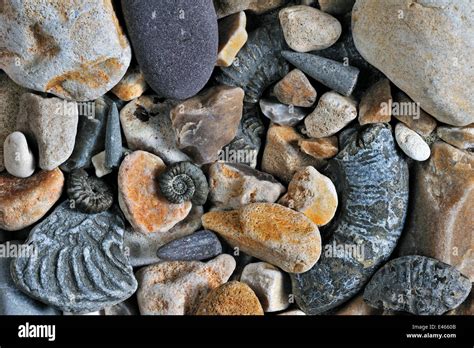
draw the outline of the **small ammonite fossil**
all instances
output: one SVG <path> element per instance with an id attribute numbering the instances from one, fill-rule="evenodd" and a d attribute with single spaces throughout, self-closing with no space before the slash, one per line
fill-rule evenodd
<path id="1" fill-rule="evenodd" d="M 110 187 L 101 179 L 91 176 L 83 169 L 79 169 L 72 172 L 69 176 L 67 187 L 67 193 L 71 203 L 71 207 L 72 207 L 84 213 L 88 213 L 90 214 L 102 212 L 107 210 L 113 205 L 113 193 Z"/>
<path id="2" fill-rule="evenodd" d="M 159 183 L 160 189 L 165 198 L 172 203 L 179 204 L 190 200 L 193 204 L 202 205 L 206 202 L 209 191 L 208 183 L 204 174 L 200 168 L 188 161 L 182 161 L 174 164 L 168 167 L 166 171 L 161 174 L 159 178 Z"/>

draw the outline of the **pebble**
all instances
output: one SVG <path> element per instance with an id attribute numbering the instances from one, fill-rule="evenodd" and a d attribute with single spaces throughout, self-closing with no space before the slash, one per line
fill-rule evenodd
<path id="1" fill-rule="evenodd" d="M 263 308 L 264 312 L 275 312 L 287 309 L 289 306 L 289 286 L 287 276 L 276 267 L 270 264 L 263 262 L 256 263 L 251 263 L 244 268 L 240 281 L 248 285 L 256 294 Z"/>
<path id="2" fill-rule="evenodd" d="M 208 259 L 216 256 L 222 253 L 222 246 L 216 235 L 210 231 L 202 230 L 204 231 L 199 231 L 187 236 L 174 240 L 158 249 L 157 255 L 160 259 L 168 261 L 196 261 Z"/>
<path id="3" fill-rule="evenodd" d="M 114 168 L 118 167 L 122 158 L 122 141 L 120 121 L 119 114 L 116 104 L 112 103 L 109 109 L 109 113 L 107 121 L 105 144 L 105 164 L 107 168 Z"/>
<path id="4" fill-rule="evenodd" d="M 359 69 L 330 59 L 307 53 L 300 53 L 288 51 L 282 51 L 281 53 L 284 58 L 297 68 L 324 85 L 337 92 L 346 96 L 350 96 L 354 90 L 358 80 L 359 73 Z"/>
<path id="5" fill-rule="evenodd" d="M 157 182 L 158 176 L 166 170 L 166 166 L 159 157 L 144 151 L 136 151 L 125 157 L 120 167 L 118 175 L 119 205 L 125 216 L 136 232 L 144 233 L 165 232 L 169 230 L 180 221 L 184 219 L 188 214 L 191 208 L 191 203 L 187 202 L 179 204 L 171 204 L 160 192 Z"/>
<path id="6" fill-rule="evenodd" d="M 167 261 L 145 267 L 139 270 L 136 275 L 139 284 L 137 295 L 139 308 L 142 315 L 190 315 L 195 314 L 199 304 L 209 292 L 227 281 L 235 268 L 235 261 L 231 255 L 223 254 L 206 263 L 195 261 Z"/>
<path id="7" fill-rule="evenodd" d="M 428 159 L 431 155 L 431 151 L 429 145 L 425 142 L 421 136 L 414 131 L 407 127 L 402 123 L 398 123 L 395 128 L 395 136 L 398 144 L 405 154 L 409 157 L 417 161 L 424 161 Z"/>
<path id="8" fill-rule="evenodd" d="M 143 233 L 137 233 L 131 228 L 127 228 L 125 232 L 124 241 L 126 247 L 129 253 L 131 263 L 133 267 L 148 265 L 162 261 L 157 255 L 157 250 L 171 241 L 187 236 L 200 229 L 202 225 L 201 220 L 204 210 L 202 206 L 193 206 L 190 212 L 186 218 L 178 223 L 167 232 L 142 234 Z"/>
<path id="9" fill-rule="evenodd" d="M 332 14 L 333 15 L 343 15 L 351 11 L 354 5 L 356 0 L 318 0 L 321 11 Z"/>
<path id="10" fill-rule="evenodd" d="M 77 103 L 73 102 L 68 102 L 58 98 L 46 98 L 30 93 L 26 93 L 22 95 L 20 102 L 20 110 L 17 120 L 17 130 L 22 132 L 28 137 L 35 139 L 39 154 L 39 167 L 44 170 L 53 170 L 67 160 L 71 155 L 74 149 L 78 123 L 78 112 Z"/>
<path id="11" fill-rule="evenodd" d="M 441 126 L 437 128 L 437 136 L 446 142 L 462 150 L 474 150 L 474 125 L 470 125 L 465 127 L 453 127 Z"/>
<path id="12" fill-rule="evenodd" d="M 29 146 L 26 138 L 22 132 L 14 132 L 7 137 L 3 145 L 4 162 L 7 172 L 12 175 L 19 178 L 25 178 L 30 177 L 34 173 L 36 166 L 35 158 Z"/>
<path id="13" fill-rule="evenodd" d="M 61 196 L 64 184 L 64 176 L 58 168 L 52 171 L 41 171 L 28 178 L 18 178 L 5 174 L 0 174 L 0 228 L 9 231 L 17 231 L 33 224 L 42 218 L 53 206 L 58 201 Z"/>
<path id="14" fill-rule="evenodd" d="M 113 169 L 106 167 L 106 154 L 104 150 L 93 157 L 92 158 L 92 163 L 94 167 L 96 177 L 100 178 L 105 176 L 113 172 Z M 122 148 L 122 157 L 126 156 L 133 152 L 133 151 L 130 150 L 125 148 Z"/>
<path id="15" fill-rule="evenodd" d="M 133 46 L 135 56 L 148 84 L 161 97 L 179 99 L 186 99 L 193 96 L 200 91 L 209 80 L 216 62 L 218 47 L 218 29 L 217 18 L 211 0 L 199 0 L 177 3 L 172 0 L 165 0 L 158 3 L 152 0 L 138 2 L 122 1 L 122 8 L 129 36 Z"/>
<path id="16" fill-rule="evenodd" d="M 300 139 L 298 142 L 300 149 L 305 153 L 315 158 L 320 159 L 328 159 L 333 157 L 337 155 L 339 151 L 338 144 L 338 140 L 337 136 L 333 136 L 329 137 L 316 139 Z"/>
<path id="17" fill-rule="evenodd" d="M 256 295 L 249 286 L 241 282 L 236 281 L 232 281 L 222 285 L 210 292 L 204 300 L 200 304 L 196 314 L 199 315 L 225 315 L 229 316 L 246 315 L 263 315 L 264 313 L 261 305 Z"/>
<path id="18" fill-rule="evenodd" d="M 91 158 L 104 149 L 105 145 L 107 118 L 109 108 L 106 97 L 102 97 L 92 102 L 88 103 L 87 107 L 94 108 L 90 110 L 83 110 L 79 115 L 77 134 L 73 152 L 69 158 L 61 167 L 62 171 L 69 172 L 78 169 L 91 167 Z"/>
<path id="19" fill-rule="evenodd" d="M 1 38 L 0 45 L 5 53 L 0 66 L 16 83 L 27 88 L 42 92 L 52 93 L 64 99 L 85 101 L 94 100 L 103 95 L 119 82 L 129 66 L 131 58 L 131 48 L 118 20 L 111 1 L 90 0 L 86 2 L 69 2 L 58 4 L 54 2 L 36 2 L 32 4 L 22 2 L 8 3 L 8 9 L 0 14 L 0 32 L 11 34 Z"/>
<path id="20" fill-rule="evenodd" d="M 114 199 L 114 194 L 112 190 L 106 182 L 98 178 L 91 176 L 83 169 L 79 169 L 70 173 L 67 184 L 67 192 L 69 199 L 70 209 L 76 209 L 84 213 L 93 214 L 108 210 L 112 206 Z"/>
<path id="21" fill-rule="evenodd" d="M 280 204 L 303 213 L 318 226 L 322 226 L 328 224 L 333 218 L 336 212 L 338 205 L 338 198 L 335 186 L 329 178 L 320 173 L 313 167 L 309 166 L 296 172 L 288 187 L 288 191 L 279 201 Z"/>
<path id="22" fill-rule="evenodd" d="M 271 21 L 250 32 L 247 43 L 239 52 L 233 64 L 228 67 L 222 67 L 217 72 L 215 78 L 217 83 L 225 85 L 239 87 L 243 89 L 245 93 L 245 101 L 249 103 L 257 103 L 266 90 L 273 84 L 283 78 L 289 71 L 289 65 L 285 59 L 281 56 L 281 50 L 287 48 L 281 27 L 279 23 Z"/>
<path id="23" fill-rule="evenodd" d="M 315 110 L 311 114 L 307 116 L 304 122 L 307 133 L 310 137 L 317 138 L 327 137 L 335 134 L 346 126 L 357 117 L 357 103 L 351 98 L 342 96 L 335 92 L 327 92 L 321 97 Z"/>
<path id="24" fill-rule="evenodd" d="M 250 203 L 265 202 L 274 203 L 285 191 L 285 187 L 278 182 L 274 177 L 269 174 L 256 170 L 246 165 L 241 164 L 223 163 L 217 162 L 210 166 L 209 171 L 210 193 L 210 200 L 213 206 L 221 210 L 236 209 Z"/>
<path id="25" fill-rule="evenodd" d="M 304 73 L 298 69 L 294 69 L 275 85 L 273 89 L 273 93 L 280 102 L 287 105 L 292 105 L 298 107 L 310 107 L 314 105 L 317 97 L 317 92 L 312 85 Z"/>
<path id="26" fill-rule="evenodd" d="M 209 212 L 203 215 L 202 221 L 205 228 L 216 232 L 224 238 L 231 246 L 236 247 L 248 254 L 279 267 L 286 272 L 293 273 L 301 273 L 310 269 L 319 259 L 321 252 L 321 241 L 318 227 L 303 214 L 274 203 L 251 203 L 237 210 L 220 212 L 220 211 Z"/>
<path id="27" fill-rule="evenodd" d="M 294 126 L 307 116 L 308 112 L 303 108 L 295 107 L 291 105 L 290 106 L 283 104 L 264 99 L 261 99 L 259 103 L 262 113 L 274 123 L 284 126 Z"/>
<path id="28" fill-rule="evenodd" d="M 216 86 L 208 89 L 201 94 L 185 101 L 175 106 L 171 111 L 170 115 L 173 129 L 175 129 L 178 146 L 186 153 L 199 165 L 213 162 L 218 159 L 218 152 L 235 138 L 243 112 L 243 104 L 244 92 L 241 88 L 226 86 Z"/>
<path id="29" fill-rule="evenodd" d="M 5 169 L 3 155 L 3 145 L 7 136 L 15 131 L 17 115 L 20 107 L 19 102 L 21 95 L 27 91 L 27 90 L 13 82 L 4 72 L 0 70 L 0 173 Z"/>
<path id="30" fill-rule="evenodd" d="M 11 265 L 11 275 L 18 288 L 30 296 L 48 304 L 52 305 L 65 312 L 80 313 L 93 312 L 123 301 L 131 296 L 137 288 L 137 283 L 133 275 L 133 271 L 125 252 L 123 243 L 124 223 L 117 213 L 109 211 L 91 215 L 70 209 L 67 201 L 61 204 L 44 220 L 33 228 L 27 241 L 37 251 L 33 255 L 23 258 L 17 258 Z"/>
<path id="31" fill-rule="evenodd" d="M 359 115 L 358 119 L 360 124 L 363 125 L 374 123 L 388 123 L 391 119 L 391 111 L 390 105 L 392 105 L 392 99 L 390 83 L 389 79 L 382 79 L 369 88 L 362 97 L 359 107 Z"/>
<path id="32" fill-rule="evenodd" d="M 381 71 L 399 88 L 420 104 L 421 108 L 441 122 L 456 126 L 464 126 L 474 122 L 474 100 L 471 92 L 474 88 L 474 56 L 469 52 L 472 52 L 474 32 L 474 17 L 466 15 L 472 12 L 472 2 L 466 0 L 458 2 L 424 0 L 416 2 L 408 2 L 404 0 L 384 1 L 363 0 L 356 3 L 352 15 L 353 38 L 357 49 L 366 60 Z M 432 23 L 438 23 L 437 30 L 433 31 Z"/>
<path id="33" fill-rule="evenodd" d="M 422 136 L 427 137 L 432 134 L 437 127 L 437 123 L 435 119 L 429 115 L 424 111 L 411 99 L 407 95 L 402 92 L 398 92 L 395 97 L 397 104 L 392 109 L 393 116 L 398 120 L 403 123 L 409 128 L 413 130 Z"/>
<path id="34" fill-rule="evenodd" d="M 219 46 L 216 66 L 230 67 L 238 53 L 248 40 L 248 34 L 246 30 L 247 19 L 244 11 L 240 12 L 232 15 L 220 20 L 218 23 L 219 29 Z"/>
<path id="35" fill-rule="evenodd" d="M 226 17 L 226 16 L 242 11 L 248 10 L 256 14 L 261 14 L 284 5 L 286 2 L 286 0 L 242 0 L 238 1 L 232 0 L 214 0 L 214 4 L 217 14 L 218 18 Z"/>
<path id="36" fill-rule="evenodd" d="M 402 232 L 408 207 L 409 186 L 408 164 L 396 147 L 391 128 L 383 123 L 365 127 L 351 134 L 346 141 L 341 152 L 334 158 L 330 160 L 324 172 L 334 183 L 337 190 L 340 210 L 332 222 L 324 232 L 327 238 L 322 246 L 321 258 L 308 272 L 301 274 L 291 274 L 292 284 L 292 292 L 300 309 L 309 315 L 324 313 L 335 308 L 344 303 L 360 291 L 374 273 L 387 259 L 392 253 Z"/>
<path id="37" fill-rule="evenodd" d="M 0 315 L 60 315 L 60 312 L 53 308 L 33 299 L 25 294 L 16 287 L 10 275 L 10 264 L 14 258 L 10 257 L 2 257 L 0 260 L 0 279 L 2 279 L 0 286 Z M 8 242 L 0 245 L 0 249 L 9 250 L 15 248 L 15 250 L 24 250 L 29 251 L 29 249 L 21 247 L 21 242 Z"/>
<path id="38" fill-rule="evenodd" d="M 453 266 L 474 281 L 474 274 L 472 214 L 474 207 L 474 154 L 460 150 L 439 140 L 432 145 L 432 155 L 428 161 L 416 163 L 412 171 L 414 178 L 412 193 L 413 204 L 407 223 L 407 227 L 400 245 L 400 255 L 412 255 L 416 254 L 432 257 Z"/>
<path id="39" fill-rule="evenodd" d="M 312 7 L 303 5 L 285 7 L 279 13 L 280 22 L 283 29 L 285 39 L 287 43 L 294 51 L 301 52 L 306 52 L 328 48 L 334 44 L 339 38 L 342 31 L 342 27 L 338 20 L 330 15 Z"/>
<path id="40" fill-rule="evenodd" d="M 126 101 L 130 101 L 139 97 L 148 89 L 148 85 L 143 74 L 137 66 L 129 68 L 124 76 L 117 85 L 112 88 L 111 92 L 115 95 L 121 100 Z"/>
<path id="41" fill-rule="evenodd" d="M 293 127 L 280 126 L 272 124 L 268 130 L 266 143 L 262 160 L 262 170 L 276 177 L 285 183 L 289 183 L 295 172 L 301 168 L 308 166 L 312 166 L 319 168 L 326 163 L 324 160 L 318 159 L 308 155 L 299 149 L 298 142 L 304 139 Z"/>
<path id="42" fill-rule="evenodd" d="M 417 315 L 440 315 L 459 306 L 469 295 L 472 285 L 468 278 L 463 275 L 453 267 L 434 259 L 422 256 L 413 255 L 399 258 L 390 261 L 377 271 L 367 285 L 364 292 L 364 300 L 370 305 L 376 308 L 407 312 Z"/>
<path id="43" fill-rule="evenodd" d="M 170 118 L 170 111 L 176 104 L 176 102 L 170 101 L 160 102 L 156 96 L 147 96 L 137 98 L 126 105 L 120 112 L 120 118 L 121 124 L 128 146 L 132 150 L 141 150 L 153 153 L 163 159 L 164 163 L 171 164 L 177 162 L 189 160 L 189 157 L 179 150 L 176 141 Z"/>

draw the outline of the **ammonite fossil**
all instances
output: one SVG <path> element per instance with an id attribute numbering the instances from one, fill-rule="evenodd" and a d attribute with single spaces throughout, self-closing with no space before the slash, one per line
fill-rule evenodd
<path id="1" fill-rule="evenodd" d="M 321 233 L 326 239 L 320 260 L 307 273 L 291 274 L 293 293 L 300 308 L 307 314 L 314 315 L 328 311 L 345 302 L 359 292 L 379 266 L 388 259 L 395 247 L 403 229 L 408 205 L 408 165 L 396 147 L 391 129 L 385 125 L 372 125 L 348 136 L 343 143 L 343 149 L 335 158 L 329 161 L 328 168 L 322 171 L 334 182 L 337 189 L 340 205 L 336 217 Z"/>
<path id="2" fill-rule="evenodd" d="M 166 171 L 161 174 L 159 178 L 159 184 L 161 192 L 170 203 L 178 204 L 189 201 L 197 205 L 202 205 L 206 202 L 209 191 L 208 183 L 204 174 L 200 168 L 188 161 L 182 161 L 174 164 L 168 167 Z"/>
<path id="3" fill-rule="evenodd" d="M 124 223 L 118 211 L 112 210 L 92 215 L 82 213 L 70 208 L 66 200 L 60 205 L 44 220 L 32 229 L 27 242 L 33 251 L 30 255 L 16 258 L 11 264 L 11 275 L 17 287 L 29 296 L 68 312 L 80 313 L 96 311 L 123 301 L 132 295 L 138 286 L 123 244 Z"/>
<path id="4" fill-rule="evenodd" d="M 222 68 L 216 77 L 218 83 L 242 88 L 245 92 L 245 101 L 253 103 L 257 103 L 263 93 L 268 86 L 284 77 L 289 71 L 289 65 L 281 55 L 281 51 L 287 48 L 280 25 L 277 21 L 262 26 L 250 33 L 247 43 L 240 51 L 233 63 L 230 67 Z"/>
<path id="5" fill-rule="evenodd" d="M 71 207 L 72 207 L 82 212 L 92 214 L 101 212 L 109 209 L 113 203 L 113 193 L 110 187 L 101 179 L 91 176 L 83 169 L 79 169 L 72 172 L 69 176 L 67 186 L 67 193 L 70 200 Z"/>
<path id="6" fill-rule="evenodd" d="M 469 279 L 452 266 L 432 258 L 414 255 L 402 257 L 392 260 L 378 270 L 367 285 L 364 292 L 364 300 L 373 307 L 383 309 L 408 312 L 417 315 L 440 315 L 460 305 L 469 295 L 472 286 Z"/>

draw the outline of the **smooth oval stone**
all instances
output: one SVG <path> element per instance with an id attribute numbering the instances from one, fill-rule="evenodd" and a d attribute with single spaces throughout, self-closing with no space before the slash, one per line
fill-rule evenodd
<path id="1" fill-rule="evenodd" d="M 214 257 L 222 253 L 222 246 L 216 235 L 210 231 L 205 230 L 196 232 L 191 235 L 175 240 L 158 249 L 157 256 L 161 259 L 171 261 L 187 261 L 202 260 Z"/>
<path id="2" fill-rule="evenodd" d="M 218 46 L 218 30 L 217 19 L 212 0 L 196 0 L 192 1 L 178 0 L 163 0 L 158 2 L 153 0 L 133 1 L 126 1 L 122 0 L 122 7 L 128 31 L 138 63 L 144 74 L 146 80 L 153 90 L 162 97 L 185 99 L 193 96 L 201 90 L 210 78 L 217 58 Z"/>
<path id="3" fill-rule="evenodd" d="M 35 159 L 24 134 L 20 132 L 14 132 L 6 138 L 3 146 L 4 150 L 4 160 L 7 171 L 12 175 L 21 178 L 26 178 L 32 175 L 35 170 Z"/>
<path id="4" fill-rule="evenodd" d="M 428 159 L 431 155 L 431 151 L 429 145 L 425 142 L 421 136 L 414 131 L 407 127 L 402 123 L 398 123 L 395 128 L 395 137 L 399 146 L 407 156 L 417 161 L 424 161 Z"/>
<path id="5" fill-rule="evenodd" d="M 392 260 L 375 273 L 364 292 L 364 300 L 373 307 L 391 310 L 408 312 L 417 315 L 441 315 L 448 311 L 457 307 L 466 299 L 470 292 L 472 285 L 468 278 L 451 266 L 435 259 L 414 255 L 402 257 Z"/>
<path id="6" fill-rule="evenodd" d="M 35 249 L 35 253 L 26 257 L 17 258 L 12 262 L 11 269 L 12 278 L 19 289 L 30 296 L 60 309 L 65 312 L 83 313 L 96 311 L 123 301 L 132 295 L 137 287 L 137 282 L 133 274 L 133 270 L 123 244 L 124 223 L 117 212 L 108 211 L 97 214 L 84 214 L 69 208 L 67 201 L 59 205 L 53 213 L 33 228 L 27 241 Z"/>

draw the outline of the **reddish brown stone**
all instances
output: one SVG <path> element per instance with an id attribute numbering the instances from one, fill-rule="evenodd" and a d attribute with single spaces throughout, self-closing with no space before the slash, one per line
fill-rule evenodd
<path id="1" fill-rule="evenodd" d="M 393 116 L 403 123 L 409 128 L 413 130 L 419 134 L 425 137 L 429 136 L 432 132 L 436 129 L 437 123 L 435 119 L 420 108 L 419 111 L 419 115 L 412 115 L 402 111 L 407 108 L 404 108 L 402 103 L 414 103 L 411 105 L 416 105 L 414 101 L 410 99 L 407 95 L 402 92 L 398 92 L 395 99 L 398 104 L 398 108 L 397 112 L 393 112 Z"/>
<path id="2" fill-rule="evenodd" d="M 363 125 L 375 123 L 388 123 L 391 119 L 391 110 L 389 105 L 391 105 L 392 99 L 390 83 L 388 79 L 384 78 L 373 85 L 366 91 L 361 100 L 359 107 L 359 123 Z"/>
<path id="3" fill-rule="evenodd" d="M 0 228 L 11 231 L 19 230 L 31 225 L 39 220 L 48 212 L 61 196 L 64 183 L 64 174 L 57 168 L 51 171 L 41 171 L 34 175 L 28 178 L 18 178 L 5 174 L 0 175 Z"/>
<path id="4" fill-rule="evenodd" d="M 328 159 L 336 156 L 339 151 L 338 146 L 338 140 L 337 136 L 331 136 L 331 137 L 316 139 L 302 139 L 298 141 L 298 145 L 302 151 L 311 156 L 318 159 Z"/>
<path id="5" fill-rule="evenodd" d="M 276 84 L 273 90 L 274 94 L 280 102 L 287 105 L 291 105 L 299 107 L 312 107 L 316 100 L 317 93 L 304 73 L 298 69 L 294 69 L 289 73 L 280 81 Z"/>

